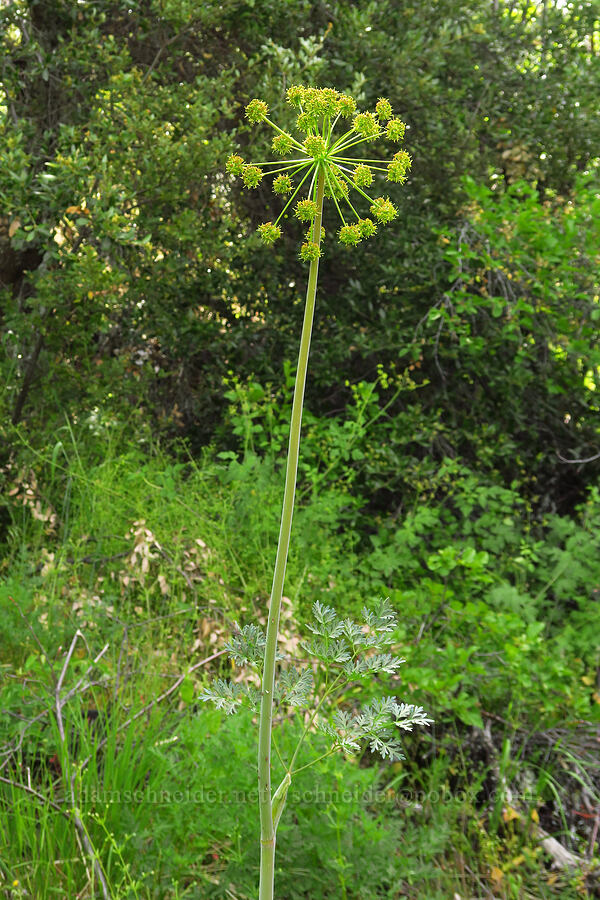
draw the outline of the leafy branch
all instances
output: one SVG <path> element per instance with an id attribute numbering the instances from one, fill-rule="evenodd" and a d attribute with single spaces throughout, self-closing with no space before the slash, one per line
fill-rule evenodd
<path id="1" fill-rule="evenodd" d="M 390 651 L 398 621 L 388 599 L 381 599 L 374 609 L 363 608 L 361 622 L 339 617 L 334 609 L 317 601 L 312 607 L 313 619 L 305 626 L 313 637 L 299 644 L 307 655 L 307 660 L 287 660 L 279 654 L 274 690 L 274 702 L 281 709 L 302 709 L 309 713 L 287 769 L 290 775 L 300 770 L 293 768 L 300 749 L 311 730 L 318 730 L 332 741 L 326 756 L 337 751 L 356 755 L 366 745 L 385 759 L 395 760 L 403 758 L 400 732 L 412 731 L 415 726 L 428 726 L 432 721 L 422 708 L 401 702 L 390 696 L 372 700 L 361 709 L 350 711 L 339 708 L 347 689 L 368 676 L 395 675 L 406 660 Z M 212 703 L 230 716 L 246 704 L 256 711 L 260 705 L 261 693 L 252 684 L 218 678 L 202 691 L 198 699 Z M 236 622 L 234 634 L 224 648 L 236 665 L 251 667 L 261 674 L 266 637 L 262 629 L 252 623 L 241 627 Z"/>

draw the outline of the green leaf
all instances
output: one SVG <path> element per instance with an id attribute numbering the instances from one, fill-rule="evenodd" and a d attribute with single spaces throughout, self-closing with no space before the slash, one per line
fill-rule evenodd
<path id="1" fill-rule="evenodd" d="M 291 777 L 288 771 L 274 794 L 272 800 L 272 810 L 273 826 L 276 830 L 285 805 L 290 784 L 291 784 Z"/>
<path id="2" fill-rule="evenodd" d="M 246 625 L 242 628 L 236 623 L 233 624 L 237 631 L 226 644 L 225 648 L 238 665 L 242 666 L 249 663 L 260 665 L 263 661 L 266 639 L 265 635 L 261 628 L 253 624 Z"/>
<path id="3" fill-rule="evenodd" d="M 186 678 L 182 683 L 180 687 L 180 695 L 183 702 L 190 705 L 193 701 L 195 696 L 195 690 L 194 685 L 191 679 Z"/>

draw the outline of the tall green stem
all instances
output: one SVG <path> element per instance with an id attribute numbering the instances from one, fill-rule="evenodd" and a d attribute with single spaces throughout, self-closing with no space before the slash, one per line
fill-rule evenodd
<path id="1" fill-rule="evenodd" d="M 270 601 L 265 650 L 259 727 L 258 776 L 261 840 L 260 845 L 260 877 L 259 900 L 273 900 L 276 829 L 273 820 L 271 789 L 271 740 L 277 642 L 282 596 L 290 539 L 298 465 L 302 412 L 317 287 L 318 259 L 311 260 L 292 409 L 284 495 L 279 538 Z M 313 241 L 320 245 L 325 176 L 322 166 L 318 174 L 316 203 L 317 211 L 313 223 Z"/>

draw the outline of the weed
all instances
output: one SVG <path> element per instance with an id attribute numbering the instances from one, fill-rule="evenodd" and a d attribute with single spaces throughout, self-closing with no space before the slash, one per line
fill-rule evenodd
<path id="1" fill-rule="evenodd" d="M 356 677 L 377 672 L 393 673 L 401 661 L 388 654 L 366 656 L 365 650 L 373 651 L 390 642 L 386 637 L 396 624 L 386 603 L 374 614 L 364 610 L 365 624 L 338 619 L 331 608 L 314 603 L 314 622 L 309 627 L 318 638 L 305 647 L 309 657 L 325 665 L 323 690 L 315 695 L 316 704 L 279 787 L 271 793 L 271 755 L 274 701 L 286 697 L 288 706 L 303 705 L 312 687 L 312 670 L 287 669 L 276 686 L 277 646 L 282 598 L 290 541 L 298 469 L 301 425 L 323 232 L 322 224 L 324 196 L 331 197 L 342 223 L 337 236 L 340 242 L 352 247 L 376 234 L 378 228 L 371 218 L 361 218 L 349 198 L 351 188 L 370 202 L 370 212 L 382 226 L 394 220 L 399 212 L 388 197 L 370 197 L 365 191 L 373 182 L 375 172 L 385 172 L 388 181 L 403 183 L 412 160 L 407 152 L 398 150 L 390 164 L 344 155 L 351 148 L 384 136 L 395 143 L 404 137 L 405 123 L 393 117 L 390 101 L 380 98 L 373 112 L 357 113 L 355 99 L 330 88 L 317 89 L 294 85 L 287 91 L 287 101 L 299 110 L 295 126 L 306 136 L 300 140 L 270 121 L 266 102 L 254 98 L 245 109 L 250 123 L 267 122 L 276 132 L 271 147 L 281 158 L 295 152 L 296 158 L 272 162 L 246 163 L 240 155 L 230 155 L 226 168 L 232 176 L 240 176 L 246 188 L 257 188 L 267 167 L 276 194 L 291 194 L 276 221 L 260 225 L 258 231 L 264 243 L 272 244 L 281 236 L 280 222 L 308 179 L 307 198 L 296 201 L 295 216 L 310 226 L 300 250 L 300 259 L 310 263 L 305 308 L 291 414 L 284 496 L 266 634 L 248 625 L 229 647 L 237 663 L 258 663 L 257 655 L 262 657 L 260 694 L 243 684 L 220 681 L 201 696 L 232 712 L 243 698 L 259 704 L 258 771 L 261 850 L 259 900 L 273 900 L 276 833 L 291 782 L 297 752 L 325 703 Z M 394 759 L 400 752 L 395 727 L 410 730 L 414 724 L 430 724 L 422 709 L 397 703 L 391 696 L 368 704 L 356 717 L 339 711 L 327 733 L 332 740 L 331 750 L 358 751 L 362 740 L 369 740 L 372 748 Z M 352 119 L 351 127 L 339 138 L 332 137 L 339 119 Z M 352 223 L 347 223 L 340 201 Z M 341 874 L 342 894 L 347 891 Z"/>

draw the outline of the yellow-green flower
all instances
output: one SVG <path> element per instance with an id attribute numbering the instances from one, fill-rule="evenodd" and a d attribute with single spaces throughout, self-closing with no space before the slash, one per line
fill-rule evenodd
<path id="1" fill-rule="evenodd" d="M 356 102 L 350 95 L 341 95 L 339 99 L 339 115 L 344 118 L 349 118 L 353 116 L 356 110 Z"/>
<path id="2" fill-rule="evenodd" d="M 287 91 L 287 99 L 289 103 L 296 106 L 300 106 L 303 101 L 305 95 L 306 89 L 304 86 L 298 85 L 292 85 Z"/>
<path id="3" fill-rule="evenodd" d="M 256 188 L 266 176 L 271 176 L 274 194 L 284 197 L 284 205 L 276 221 L 260 224 L 258 231 L 264 243 L 271 244 L 281 235 L 280 223 L 293 212 L 294 218 L 311 225 L 299 252 L 302 260 L 313 261 L 321 256 L 322 224 L 317 241 L 315 225 L 322 213 L 317 200 L 317 184 L 322 197 L 330 198 L 341 221 L 337 234 L 341 243 L 352 246 L 377 234 L 377 224 L 387 224 L 397 217 L 399 211 L 389 197 L 372 197 L 368 192 L 378 176 L 383 175 L 388 182 L 404 183 L 412 160 L 405 150 L 396 151 L 391 160 L 366 159 L 360 157 L 360 145 L 379 139 L 401 142 L 405 132 L 405 124 L 393 115 L 391 102 L 380 96 L 373 111 L 358 111 L 354 98 L 331 88 L 319 88 L 293 84 L 286 92 L 287 103 L 294 109 L 299 136 L 281 128 L 270 119 L 268 104 L 256 98 L 247 105 L 245 113 L 250 123 L 267 123 L 275 132 L 270 146 L 279 159 L 247 164 L 241 156 L 233 154 L 228 157 L 226 167 L 230 174 L 240 177 L 247 188 Z M 367 202 L 372 218 L 363 217 L 358 210 Z M 347 123 L 336 132 L 336 125 L 349 119 Z"/>
<path id="4" fill-rule="evenodd" d="M 289 193 L 293 189 L 293 185 L 290 176 L 286 174 L 282 174 L 275 179 L 273 183 L 273 191 L 278 194 L 284 194 Z"/>
<path id="5" fill-rule="evenodd" d="M 373 113 L 367 112 L 365 113 L 360 113 L 355 116 L 353 122 L 353 129 L 357 132 L 366 140 L 373 140 L 380 135 L 381 129 Z"/>
<path id="6" fill-rule="evenodd" d="M 288 154 L 292 149 L 294 142 L 292 136 L 285 132 L 277 135 L 273 138 L 272 145 L 274 152 L 284 155 Z"/>
<path id="7" fill-rule="evenodd" d="M 274 225 L 271 221 L 258 226 L 258 231 L 264 243 L 271 244 L 281 236 L 281 229 L 278 225 Z"/>
<path id="8" fill-rule="evenodd" d="M 377 230 L 377 227 L 369 217 L 364 219 L 359 219 L 357 224 L 360 229 L 361 235 L 364 238 L 368 238 L 376 234 Z"/>
<path id="9" fill-rule="evenodd" d="M 256 188 L 262 179 L 263 177 L 263 172 L 259 167 L 252 165 L 247 165 L 243 167 L 242 174 L 242 178 L 244 183 L 247 188 Z"/>
<path id="10" fill-rule="evenodd" d="M 341 243 L 352 245 L 357 245 L 362 239 L 362 233 L 359 224 L 355 224 L 351 225 L 343 225 L 339 231 L 339 239 Z"/>
<path id="11" fill-rule="evenodd" d="M 392 108 L 389 100 L 385 98 L 379 98 L 377 103 L 375 109 L 376 114 L 381 121 L 385 121 L 392 118 Z"/>
<path id="12" fill-rule="evenodd" d="M 245 164 L 242 156 L 232 154 L 228 158 L 226 162 L 226 168 L 229 173 L 237 176 L 242 175 L 243 169 Z"/>
<path id="13" fill-rule="evenodd" d="M 304 142 L 304 146 L 307 152 L 314 158 L 318 158 L 323 156 L 328 148 L 325 140 L 321 135 L 315 134 L 307 137 Z"/>
<path id="14" fill-rule="evenodd" d="M 303 243 L 300 250 L 300 258 L 304 261 L 313 261 L 319 258 L 322 254 L 319 244 L 312 241 L 308 241 Z"/>
<path id="15" fill-rule="evenodd" d="M 388 167 L 387 179 L 391 181 L 402 183 L 406 180 L 406 174 L 411 165 L 411 156 L 405 151 L 398 151 L 394 156 Z"/>
<path id="16" fill-rule="evenodd" d="M 405 125 L 400 119 L 392 119 L 387 123 L 386 132 L 388 139 L 397 142 L 403 139 L 405 132 Z"/>
<path id="17" fill-rule="evenodd" d="M 313 116 L 306 112 L 302 112 L 297 118 L 296 122 L 298 129 L 306 133 L 312 132 L 313 126 Z"/>
<path id="18" fill-rule="evenodd" d="M 317 211 L 317 204 L 312 200 L 306 199 L 298 202 L 295 212 L 295 216 L 302 221 L 309 221 L 313 219 Z"/>
<path id="19" fill-rule="evenodd" d="M 387 198 L 380 197 L 375 199 L 375 200 L 370 208 L 373 215 L 380 223 L 385 224 L 392 220 L 397 216 L 398 212 L 393 203 Z"/>
<path id="20" fill-rule="evenodd" d="M 264 120 L 268 113 L 268 107 L 265 102 L 254 98 L 246 107 L 245 113 L 250 122 L 254 124 Z"/>
<path id="21" fill-rule="evenodd" d="M 355 169 L 353 173 L 353 179 L 356 186 L 361 187 L 369 187 L 373 181 L 373 173 L 369 166 L 361 163 Z"/>

